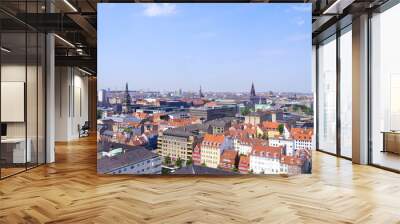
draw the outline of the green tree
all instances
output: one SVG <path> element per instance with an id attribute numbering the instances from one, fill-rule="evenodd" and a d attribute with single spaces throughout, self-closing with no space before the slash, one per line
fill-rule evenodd
<path id="1" fill-rule="evenodd" d="M 101 110 L 97 110 L 96 117 L 97 119 L 101 119 L 102 117 L 102 111 Z"/>
<path id="2" fill-rule="evenodd" d="M 126 133 L 131 133 L 133 129 L 131 127 L 127 127 L 122 130 Z"/>
<path id="3" fill-rule="evenodd" d="M 250 108 L 246 107 L 242 108 L 241 107 L 240 113 L 241 111 L 241 115 L 245 116 L 249 114 L 250 114 L 251 111 Z"/>
<path id="4" fill-rule="evenodd" d="M 235 167 L 233 168 L 232 169 L 233 172 L 238 172 L 238 168 Z"/>
<path id="5" fill-rule="evenodd" d="M 162 168 L 162 175 L 165 175 L 170 173 L 170 170 L 165 168 Z"/>
<path id="6" fill-rule="evenodd" d="M 278 129 L 279 133 L 282 134 L 283 134 L 284 130 L 284 124 L 279 124 Z"/>
<path id="7" fill-rule="evenodd" d="M 182 167 L 183 160 L 182 162 L 181 158 L 178 157 L 178 158 L 175 163 L 176 166 L 180 168 Z"/>
<path id="8" fill-rule="evenodd" d="M 304 113 L 308 115 L 313 115 L 313 108 L 309 107 L 305 107 L 304 109 Z"/>
<path id="9" fill-rule="evenodd" d="M 171 158 L 168 156 L 167 155 L 164 159 L 164 163 L 167 165 L 171 164 Z"/>
<path id="10" fill-rule="evenodd" d="M 194 159 L 190 158 L 189 159 L 186 163 L 187 166 L 189 166 L 193 164 L 193 160 Z"/>

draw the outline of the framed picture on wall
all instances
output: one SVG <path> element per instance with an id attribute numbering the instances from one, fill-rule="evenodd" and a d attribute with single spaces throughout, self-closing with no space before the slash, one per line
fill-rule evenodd
<path id="1" fill-rule="evenodd" d="M 311 152 L 314 140 L 313 121 L 313 103 L 311 65 L 311 4 L 98 4 L 98 11 L 98 119 L 98 174 L 171 175 L 231 175 L 254 174 L 293 175 L 311 172 Z"/>
<path id="2" fill-rule="evenodd" d="M 1 122 L 25 122 L 25 82 L 8 82 L 2 81 L 1 84 Z"/>

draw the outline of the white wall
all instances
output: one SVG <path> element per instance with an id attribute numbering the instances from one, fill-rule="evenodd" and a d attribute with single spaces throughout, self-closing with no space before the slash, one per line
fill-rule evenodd
<path id="1" fill-rule="evenodd" d="M 82 126 L 86 120 L 88 122 L 88 78 L 76 68 L 66 67 L 56 67 L 56 80 L 55 87 L 56 85 L 55 98 L 55 141 L 70 141 L 79 138 L 78 125 Z"/>

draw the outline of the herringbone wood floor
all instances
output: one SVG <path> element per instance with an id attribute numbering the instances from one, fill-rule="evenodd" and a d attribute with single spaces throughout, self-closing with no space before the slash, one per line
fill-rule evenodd
<path id="1" fill-rule="evenodd" d="M 179 223 L 386 223 L 400 223 L 400 175 L 368 166 L 351 165 L 351 162 L 321 153 L 314 153 L 313 174 L 286 178 L 270 176 L 264 177 L 236 177 L 226 178 L 188 177 L 181 178 L 169 177 L 97 176 L 96 171 L 96 150 L 94 137 L 79 141 L 57 145 L 57 163 L 40 167 L 10 178 L 0 181 L 0 223 Z"/>

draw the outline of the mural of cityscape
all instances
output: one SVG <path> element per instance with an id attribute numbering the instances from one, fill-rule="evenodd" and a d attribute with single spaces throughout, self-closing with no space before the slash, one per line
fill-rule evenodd
<path id="1" fill-rule="evenodd" d="M 311 151 L 314 146 L 314 135 L 313 100 L 311 73 L 311 36 L 296 35 L 311 32 L 311 19 L 310 6 L 286 5 L 247 4 L 240 5 L 220 4 L 206 4 L 195 7 L 191 4 L 99 4 L 99 60 L 97 118 L 97 168 L 99 174 L 170 175 L 223 175 L 261 174 L 294 175 L 311 172 Z M 268 38 L 281 39 L 281 46 L 274 46 L 262 42 L 272 42 Z M 121 20 L 120 27 L 107 27 L 108 21 Z M 135 27 L 134 20 L 146 21 L 145 26 Z M 293 24 L 284 30 L 277 29 L 281 23 Z M 285 15 L 279 16 L 290 9 L 292 17 Z M 224 43 L 229 39 L 235 46 Z M 119 29 L 118 34 L 110 29 Z M 284 35 L 297 38 L 282 38 Z M 259 21 L 270 21 L 266 25 Z M 251 36 L 254 43 L 248 43 Z M 126 25 L 130 29 L 120 29 Z"/>

